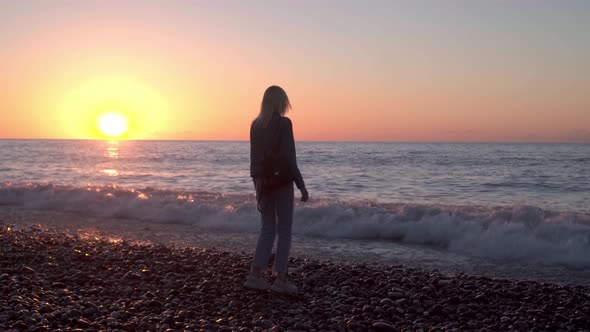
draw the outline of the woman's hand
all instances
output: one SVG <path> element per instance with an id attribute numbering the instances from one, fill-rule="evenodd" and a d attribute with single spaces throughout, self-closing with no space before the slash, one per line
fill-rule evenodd
<path id="1" fill-rule="evenodd" d="M 301 201 L 305 202 L 308 201 L 309 197 L 309 195 L 307 189 L 304 187 L 300 189 L 301 195 Z"/>

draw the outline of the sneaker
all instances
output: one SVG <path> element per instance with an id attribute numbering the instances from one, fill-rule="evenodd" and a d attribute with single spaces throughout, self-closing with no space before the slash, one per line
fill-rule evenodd
<path id="1" fill-rule="evenodd" d="M 274 282 L 271 288 L 272 291 L 274 292 L 288 294 L 295 294 L 299 291 L 298 290 L 297 286 L 292 283 L 285 277 L 278 277 Z"/>
<path id="2" fill-rule="evenodd" d="M 261 290 L 267 291 L 267 290 L 271 289 L 271 287 L 269 283 L 261 276 L 252 272 L 250 272 L 250 273 L 247 277 L 245 284 L 244 282 L 244 287 L 252 289 Z"/>

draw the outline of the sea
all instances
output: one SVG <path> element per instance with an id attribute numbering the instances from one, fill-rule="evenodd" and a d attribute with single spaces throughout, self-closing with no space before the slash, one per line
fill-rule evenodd
<path id="1" fill-rule="evenodd" d="M 295 203 L 293 255 L 345 263 L 390 264 L 433 270 L 451 274 L 464 273 L 500 278 L 522 279 L 584 285 L 590 285 L 590 144 L 493 143 L 297 142 L 298 163 L 310 193 L 310 201 Z M 249 169 L 249 143 L 245 141 L 123 141 L 79 140 L 0 140 L 0 221 L 19 227 L 37 226 L 62 228 L 86 236 L 179 246 L 213 247 L 252 253 L 260 225 Z"/>

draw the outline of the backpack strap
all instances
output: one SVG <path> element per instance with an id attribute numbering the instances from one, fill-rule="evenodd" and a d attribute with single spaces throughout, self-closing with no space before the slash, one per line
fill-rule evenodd
<path id="1" fill-rule="evenodd" d="M 271 144 L 265 149 L 264 154 L 267 156 L 276 153 L 278 154 L 280 151 L 280 146 L 281 124 L 281 118 L 279 115 L 278 123 L 277 127 L 274 132 L 272 136 L 267 134 L 266 139 L 270 140 Z"/>
<path id="2" fill-rule="evenodd" d="M 280 151 L 280 147 L 281 129 L 281 123 L 282 117 L 279 117 L 277 128 L 275 132 L 275 137 L 274 135 L 275 141 L 274 139 L 275 148 L 272 148 L 272 151 L 277 153 L 277 155 Z"/>

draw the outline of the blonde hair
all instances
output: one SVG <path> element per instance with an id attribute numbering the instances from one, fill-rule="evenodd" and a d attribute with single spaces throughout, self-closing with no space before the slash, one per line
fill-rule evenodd
<path id="1" fill-rule="evenodd" d="M 254 121 L 266 128 L 274 112 L 283 117 L 291 107 L 289 99 L 285 91 L 281 87 L 273 85 L 267 88 L 263 96 L 260 112 L 258 116 Z"/>

